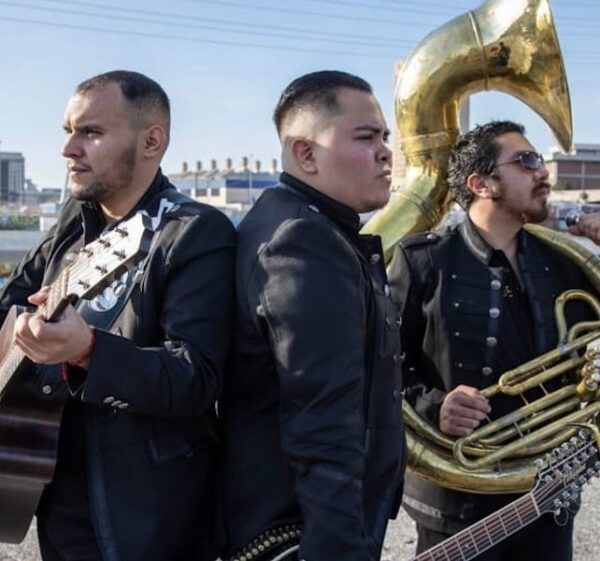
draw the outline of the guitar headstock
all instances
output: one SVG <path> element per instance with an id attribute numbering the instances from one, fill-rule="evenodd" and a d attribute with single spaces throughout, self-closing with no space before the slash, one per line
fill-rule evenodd
<path id="1" fill-rule="evenodd" d="M 577 434 L 561 445 L 545 455 L 543 459 L 535 460 L 539 471 L 536 485 L 531 493 L 540 512 L 555 512 L 568 507 L 579 498 L 579 494 L 584 485 L 600 472 L 600 457 L 598 443 L 598 427 L 587 425 L 581 428 Z"/>
<path id="2" fill-rule="evenodd" d="M 148 225 L 148 217 L 142 213 L 137 213 L 133 217 L 101 235 L 98 239 L 82 248 L 75 260 L 71 263 L 66 272 L 61 298 L 92 298 L 135 262 L 148 253 L 153 232 Z"/>

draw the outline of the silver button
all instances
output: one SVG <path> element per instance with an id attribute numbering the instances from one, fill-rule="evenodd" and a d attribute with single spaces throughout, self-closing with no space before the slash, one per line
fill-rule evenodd
<path id="1" fill-rule="evenodd" d="M 459 362 L 454 365 L 458 368 L 462 368 L 463 367 L 463 363 L 461 362 Z"/>
<path id="2" fill-rule="evenodd" d="M 456 301 L 454 302 L 452 303 L 454 304 L 452 304 L 454 308 L 458 308 L 460 307 L 460 303 Z"/>
<path id="3" fill-rule="evenodd" d="M 389 297 L 391 292 L 390 288 L 388 284 L 387 283 L 384 287 L 384 291 L 385 295 Z"/>
<path id="4" fill-rule="evenodd" d="M 456 280 L 458 277 L 458 275 L 454 273 L 452 274 L 451 275 L 451 279 Z"/>
<path id="5" fill-rule="evenodd" d="M 453 335 L 456 337 L 459 337 L 460 336 L 460 332 L 459 331 L 455 331 Z"/>
<path id="6" fill-rule="evenodd" d="M 380 261 L 381 257 L 380 254 L 374 253 L 376 254 L 371 255 L 370 259 L 370 263 L 374 265 L 375 264 L 376 264 Z"/>
<path id="7" fill-rule="evenodd" d="M 133 273 L 133 277 L 132 282 L 136 283 L 140 281 L 143 276 L 144 272 L 142 268 L 136 268 Z"/>
<path id="8" fill-rule="evenodd" d="M 260 303 L 256 308 L 256 314 L 259 316 L 264 316 L 264 309 L 262 305 Z"/>
<path id="9" fill-rule="evenodd" d="M 494 337 L 487 337 L 486 339 L 486 343 L 488 347 L 495 347 L 497 344 L 497 339 Z"/>
<path id="10" fill-rule="evenodd" d="M 437 237 L 436 235 L 432 233 L 428 233 L 426 237 L 428 240 L 432 240 L 436 238 Z"/>
<path id="11" fill-rule="evenodd" d="M 116 399 L 112 396 L 107 396 L 109 397 L 104 398 L 103 403 L 108 405 L 109 404 L 113 403 L 115 400 Z"/>
<path id="12" fill-rule="evenodd" d="M 312 204 L 311 204 L 307 206 L 309 209 L 316 213 L 320 213 L 320 211 L 318 207 Z"/>
<path id="13" fill-rule="evenodd" d="M 126 286 L 125 284 L 120 282 L 113 287 L 113 292 L 115 296 L 119 297 L 125 292 Z"/>
<path id="14" fill-rule="evenodd" d="M 494 290 L 499 290 L 501 287 L 501 281 L 497 279 L 495 279 L 491 281 L 491 288 Z"/>
<path id="15" fill-rule="evenodd" d="M 491 367 L 487 366 L 486 366 L 482 368 L 482 373 L 484 376 L 488 376 L 492 374 L 493 370 Z"/>
<path id="16" fill-rule="evenodd" d="M 499 317 L 500 315 L 500 311 L 498 308 L 494 307 L 489 310 L 489 313 L 490 317 L 494 319 Z"/>
<path id="17" fill-rule="evenodd" d="M 43 394 L 48 395 L 52 392 L 52 387 L 49 385 L 44 385 L 41 390 Z"/>

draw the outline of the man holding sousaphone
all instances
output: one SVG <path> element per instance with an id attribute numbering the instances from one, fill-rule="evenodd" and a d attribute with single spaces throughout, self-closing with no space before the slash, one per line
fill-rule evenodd
<path id="1" fill-rule="evenodd" d="M 448 183 L 456 201 L 468 211 L 464 223 L 446 233 L 420 233 L 406 238 L 396 246 L 389 276 L 393 297 L 403 317 L 401 333 L 405 356 L 406 400 L 418 414 L 448 437 L 470 436 L 477 427 L 500 417 L 557 388 L 562 382 L 557 378 L 527 391 L 524 396 L 496 395 L 489 400 L 484 389 L 496 383 L 500 375 L 556 347 L 559 334 L 554 317 L 555 299 L 567 289 L 588 289 L 589 283 L 580 267 L 523 228 L 525 223 L 541 223 L 548 215 L 549 175 L 542 158 L 525 137 L 523 126 L 507 121 L 479 125 L 459 139 L 449 156 Z M 515 493 L 486 494 L 485 482 L 473 493 L 444 488 L 442 478 L 435 483 L 413 475 L 406 475 L 404 506 L 417 523 L 419 553 L 516 499 Z M 556 517 L 547 514 L 475 559 L 489 561 L 566 561 L 572 558 L 572 516 Z M 586 317 L 589 309 L 579 301 L 566 306 L 567 325 Z M 486 492 L 499 492 L 489 487 Z"/>

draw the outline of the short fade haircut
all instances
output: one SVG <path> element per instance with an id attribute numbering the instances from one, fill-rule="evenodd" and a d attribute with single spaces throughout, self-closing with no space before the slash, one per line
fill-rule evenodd
<path id="1" fill-rule="evenodd" d="M 370 84 L 361 78 L 345 72 L 339 71 L 326 70 L 306 74 L 292 81 L 284 90 L 274 110 L 273 119 L 278 133 L 281 137 L 281 130 L 284 122 L 287 118 L 304 109 L 323 110 L 333 113 L 340 110 L 337 95 L 339 89 L 346 88 L 357 90 L 372 94 L 372 88 Z"/>
<path id="2" fill-rule="evenodd" d="M 75 94 L 86 94 L 96 89 L 100 89 L 112 84 L 118 84 L 127 104 L 134 115 L 135 125 L 142 126 L 146 123 L 148 115 L 153 115 L 163 119 L 167 128 L 167 133 L 170 126 L 170 101 L 164 90 L 157 82 L 138 72 L 121 70 L 116 70 L 97 75 L 84 81 L 77 86 Z"/>
<path id="3" fill-rule="evenodd" d="M 497 137 L 507 133 L 513 133 L 525 134 L 525 129 L 522 125 L 509 121 L 493 121 L 482 125 L 478 125 L 473 129 L 461 136 L 455 144 L 449 156 L 447 174 L 447 182 L 454 198 L 464 209 L 468 208 L 474 197 L 467 185 L 467 178 L 472 174 L 489 175 L 493 172 L 500 149 L 499 145 L 495 141 Z"/>

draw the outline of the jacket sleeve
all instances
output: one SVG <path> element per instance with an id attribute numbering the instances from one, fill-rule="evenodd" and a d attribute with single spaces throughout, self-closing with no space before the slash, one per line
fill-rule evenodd
<path id="1" fill-rule="evenodd" d="M 143 312 L 157 315 L 162 336 L 151 342 L 151 346 L 137 346 L 128 338 L 104 331 L 98 331 L 82 393 L 82 401 L 101 404 L 109 398 L 120 403 L 121 408 L 134 412 L 167 417 L 200 415 L 214 408 L 222 383 L 222 375 L 232 330 L 233 310 L 233 272 L 235 248 L 235 233 L 229 219 L 210 208 L 210 212 L 188 218 L 183 227 L 174 234 L 175 240 L 163 257 L 148 274 L 158 275 L 165 280 L 160 294 L 141 294 L 153 305 L 143 306 L 143 311 L 136 310 L 135 322 L 155 321 L 155 317 L 145 320 Z"/>
<path id="2" fill-rule="evenodd" d="M 418 414 L 438 426 L 439 422 L 439 410 L 446 393 L 443 389 L 443 382 L 428 374 L 435 368 L 428 368 L 428 359 L 422 351 L 422 343 L 425 337 L 427 319 L 424 312 L 428 262 L 419 263 L 417 271 L 403 247 L 399 243 L 395 249 L 388 273 L 392 299 L 396 305 L 402 318 L 401 333 L 401 343 L 404 354 L 403 369 L 405 388 L 405 398 Z"/>
<path id="3" fill-rule="evenodd" d="M 319 219 L 299 219 L 285 225 L 260 254 L 256 268 L 252 274 L 250 294 L 258 294 L 260 301 L 248 303 L 258 305 L 267 322 L 280 384 L 280 428 L 283 453 L 294 471 L 295 488 L 304 526 L 298 558 L 314 561 L 338 559 L 346 561 L 366 561 L 370 559 L 364 528 L 362 483 L 365 466 L 365 428 L 364 417 L 366 313 L 365 282 L 358 259 L 348 242 L 326 222 Z"/>

